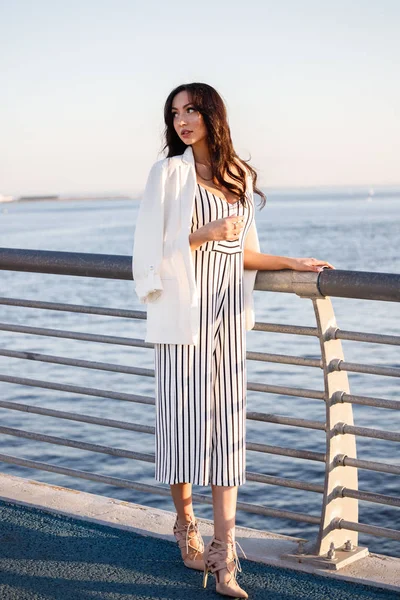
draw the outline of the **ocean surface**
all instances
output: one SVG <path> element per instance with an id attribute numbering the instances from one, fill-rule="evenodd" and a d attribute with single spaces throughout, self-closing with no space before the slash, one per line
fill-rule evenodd
<path id="1" fill-rule="evenodd" d="M 338 269 L 399 274 L 400 194 L 306 194 L 299 192 L 283 195 L 271 194 L 264 209 L 255 211 L 262 252 L 272 254 L 326 259 Z M 106 200 L 47 202 L 24 202 L 0 205 L 0 247 L 131 255 L 138 201 L 112 199 Z M 0 295 L 7 297 L 143 310 L 135 295 L 133 282 L 2 271 L 0 275 Z M 154 484 L 154 464 L 68 448 L 2 434 L 0 438 L 0 452 L 56 465 Z M 124 421 L 154 425 L 154 407 L 140 404 L 10 384 L 0 383 L 1 399 Z M 154 437 L 150 435 L 1 409 L 0 420 L 4 426 L 142 452 L 154 453 Z M 11 375 L 154 396 L 154 379 L 150 378 L 25 360 L 0 357 L 0 372 Z M 153 350 L 6 332 L 1 331 L 1 348 L 153 368 Z M 144 337 L 144 321 L 25 308 L 0 306 L 1 322 L 136 338 Z M 332 298 L 338 325 L 341 329 L 400 335 L 400 304 L 394 303 Z M 0 468 L 2 472 L 171 510 L 175 508 L 170 498 L 153 495 L 2 463 Z M 239 488 L 238 501 L 318 515 L 321 507 L 322 494 L 249 482 Z M 255 291 L 256 321 L 315 326 L 312 301 L 288 294 Z M 247 471 L 323 484 L 324 464 L 266 454 L 247 450 Z M 324 452 L 324 433 L 305 429 L 247 421 L 247 441 Z M 248 381 L 323 390 L 323 375 L 321 369 L 248 361 Z M 248 410 L 324 421 L 324 405 L 322 401 L 248 391 Z M 320 354 L 318 339 L 300 336 L 250 331 L 247 335 L 248 350 L 318 358 Z M 343 341 L 344 357 L 351 362 L 400 367 L 400 347 Z M 313 539 L 318 531 L 316 526 L 237 511 L 237 524 Z M 393 377 L 348 373 L 351 393 L 399 400 L 399 380 Z M 355 425 L 399 431 L 399 412 L 391 410 L 354 406 Z M 400 464 L 400 453 L 397 443 L 363 438 L 357 438 L 358 458 Z M 400 529 L 400 509 L 361 501 L 359 522 Z M 399 497 L 399 478 L 393 475 L 359 470 L 359 486 L 362 490 Z M 370 551 L 400 556 L 400 542 L 359 534 L 359 544 L 368 546 Z M 212 506 L 195 503 L 195 514 L 212 519 Z M 192 486 L 194 492 L 211 495 L 211 487 Z"/>

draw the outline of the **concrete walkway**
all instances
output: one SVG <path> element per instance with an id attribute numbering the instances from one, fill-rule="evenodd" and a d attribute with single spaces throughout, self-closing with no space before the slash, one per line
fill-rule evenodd
<path id="1" fill-rule="evenodd" d="M 207 590 L 202 588 L 202 573 L 188 569 L 182 563 L 179 550 L 175 543 L 158 538 L 44 511 L 37 508 L 0 501 L 0 600 L 86 600 L 93 599 L 116 600 L 133 600 L 168 599 L 181 600 L 224 597 L 215 593 L 215 578 L 209 575 Z M 238 573 L 238 581 L 248 593 L 251 600 L 381 600 L 398 600 L 399 594 L 395 592 L 276 567 L 241 559 L 242 573 Z"/>

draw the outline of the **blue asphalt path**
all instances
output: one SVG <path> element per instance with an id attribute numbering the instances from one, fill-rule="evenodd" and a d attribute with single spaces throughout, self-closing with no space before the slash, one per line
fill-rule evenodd
<path id="1" fill-rule="evenodd" d="M 202 589 L 202 572 L 186 568 L 183 564 L 178 546 L 173 542 L 47 512 L 41 510 L 0 501 L 0 600 L 90 600 L 96 599 L 113 600 L 194 600 L 224 598 L 215 592 L 215 578 L 209 574 L 207 589 Z M 248 593 L 251 600 L 399 600 L 399 594 L 367 586 L 339 581 L 269 566 L 241 559 L 242 573 L 238 573 L 238 582 Z"/>

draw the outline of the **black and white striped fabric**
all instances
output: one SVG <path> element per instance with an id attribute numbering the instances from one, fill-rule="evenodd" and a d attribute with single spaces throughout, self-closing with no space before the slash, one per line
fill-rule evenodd
<path id="1" fill-rule="evenodd" d="M 191 232 L 211 221 L 231 215 L 244 215 L 245 225 L 238 240 L 208 241 L 192 252 L 198 288 L 201 320 L 199 342 L 195 345 L 155 344 L 156 406 L 155 477 L 158 481 L 171 484 L 185 482 L 206 486 L 210 484 L 228 486 L 242 485 L 245 481 L 246 363 L 246 337 L 242 278 L 243 272 L 243 240 L 254 217 L 254 206 L 248 202 L 245 208 L 239 201 L 232 204 L 197 184 Z"/>

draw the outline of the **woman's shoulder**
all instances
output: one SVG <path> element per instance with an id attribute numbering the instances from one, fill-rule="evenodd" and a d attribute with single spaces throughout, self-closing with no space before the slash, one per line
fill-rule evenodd
<path id="1" fill-rule="evenodd" d="M 169 160 L 166 158 L 161 158 L 153 163 L 150 169 L 150 172 L 160 172 L 168 165 L 167 161 Z"/>
<path id="2" fill-rule="evenodd" d="M 172 157 L 165 157 L 158 160 L 154 162 L 150 169 L 150 173 L 155 175 L 159 174 L 160 176 L 164 170 L 170 172 L 177 168 L 177 166 L 181 164 L 180 156 L 174 156 Z"/>

